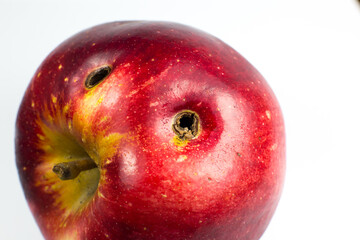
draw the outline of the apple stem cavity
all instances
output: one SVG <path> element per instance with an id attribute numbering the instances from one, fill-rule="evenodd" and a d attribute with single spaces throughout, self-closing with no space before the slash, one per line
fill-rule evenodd
<path id="1" fill-rule="evenodd" d="M 91 159 L 89 158 L 84 158 L 86 159 L 74 160 L 76 161 L 65 162 L 59 163 L 54 166 L 52 170 L 61 180 L 69 180 L 74 179 L 83 171 L 90 170 L 97 167 L 96 163 Z"/>
<path id="2" fill-rule="evenodd" d="M 175 115 L 173 122 L 172 128 L 175 134 L 182 140 L 189 140 L 193 139 L 198 136 L 200 128 L 200 120 L 198 114 L 192 111 L 188 110 L 183 110 Z"/>

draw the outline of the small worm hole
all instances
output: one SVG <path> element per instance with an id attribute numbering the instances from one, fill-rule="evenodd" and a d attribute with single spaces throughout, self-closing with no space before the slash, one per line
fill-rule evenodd
<path id="1" fill-rule="evenodd" d="M 96 69 L 89 74 L 85 82 L 85 87 L 88 89 L 90 89 L 101 83 L 102 81 L 106 79 L 106 77 L 110 74 L 111 70 L 111 67 L 109 66 L 103 66 L 97 69 Z"/>

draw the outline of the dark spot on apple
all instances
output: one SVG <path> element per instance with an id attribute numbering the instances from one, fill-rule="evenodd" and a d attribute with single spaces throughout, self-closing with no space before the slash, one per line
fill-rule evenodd
<path id="1" fill-rule="evenodd" d="M 110 74 L 111 70 L 112 70 L 110 66 L 103 66 L 101 67 L 100 67 L 91 72 L 86 79 L 85 83 L 85 87 L 88 89 L 90 89 L 94 87 L 106 79 L 106 77 Z"/>
<path id="2" fill-rule="evenodd" d="M 194 118 L 192 113 L 191 115 L 183 115 L 180 119 L 180 127 L 185 128 L 186 128 L 186 127 L 190 129 L 194 122 Z"/>
<path id="3" fill-rule="evenodd" d="M 173 122 L 172 128 L 175 134 L 177 134 L 180 139 L 185 140 L 189 140 L 194 138 L 199 134 L 200 126 L 200 122 L 198 114 L 192 111 L 188 110 L 184 110 L 175 115 Z"/>

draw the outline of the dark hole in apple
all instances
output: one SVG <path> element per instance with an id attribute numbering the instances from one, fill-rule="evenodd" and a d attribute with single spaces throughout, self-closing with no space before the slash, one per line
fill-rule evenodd
<path id="1" fill-rule="evenodd" d="M 190 114 L 192 115 L 183 115 L 180 119 L 180 124 L 179 124 L 181 128 L 186 128 L 191 129 L 192 126 L 194 122 L 194 114 Z"/>
<path id="2" fill-rule="evenodd" d="M 85 87 L 89 89 L 93 88 L 94 87 L 104 80 L 110 73 L 111 71 L 111 67 L 109 66 L 103 66 L 97 69 L 96 69 L 89 74 L 85 82 Z"/>
<path id="3" fill-rule="evenodd" d="M 184 110 L 180 112 L 179 112 L 174 118 L 172 127 L 174 132 L 174 133 L 178 135 L 180 139 L 185 140 L 189 140 L 194 138 L 198 135 L 200 126 L 199 116 L 194 112 L 189 110 Z"/>

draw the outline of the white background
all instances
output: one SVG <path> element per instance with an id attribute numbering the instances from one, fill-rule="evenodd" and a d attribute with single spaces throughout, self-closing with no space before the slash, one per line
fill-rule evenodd
<path id="1" fill-rule="evenodd" d="M 14 154 L 14 127 L 17 110 L 24 92 L 34 72 L 48 53 L 64 40 L 83 29 L 108 21 L 136 19 L 173 21 L 193 26 L 215 35 L 233 47 L 252 63 L 265 77 L 277 96 L 284 114 L 287 134 L 287 172 L 285 185 L 279 206 L 262 240 L 279 240 L 360 239 L 360 93 L 360 5 L 354 0 L 237 0 L 231 1 L 221 0 L 142 1 L 138 0 L 120 1 L 78 1 L 74 0 L 52 1 L 48 0 L 0 1 L 0 108 L 1 112 L 0 127 L 1 134 L 0 185 L 0 239 L 43 239 L 27 205 L 18 179 Z"/>

